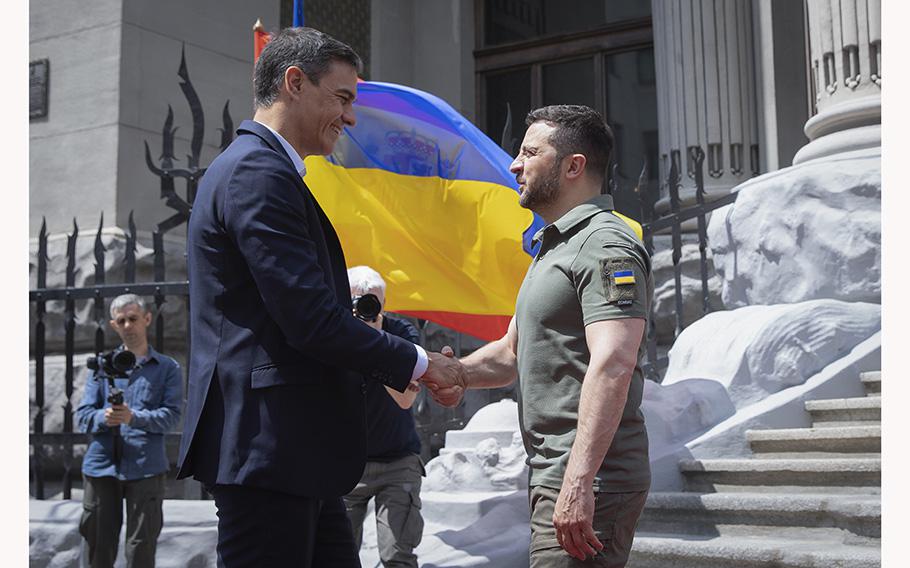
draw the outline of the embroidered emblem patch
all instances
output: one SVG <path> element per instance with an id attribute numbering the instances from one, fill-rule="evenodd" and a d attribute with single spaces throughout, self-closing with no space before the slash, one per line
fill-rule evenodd
<path id="1" fill-rule="evenodd" d="M 637 290 L 635 272 L 635 261 L 627 257 L 620 258 L 609 258 L 601 260 L 601 273 L 604 289 L 605 298 L 608 303 L 623 306 L 632 305 L 637 298 Z"/>

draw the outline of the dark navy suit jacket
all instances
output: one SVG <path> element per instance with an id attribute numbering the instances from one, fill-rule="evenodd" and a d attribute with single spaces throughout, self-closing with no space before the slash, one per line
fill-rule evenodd
<path id="1" fill-rule="evenodd" d="M 335 231 L 280 144 L 267 128 L 253 121 L 243 121 L 232 144 L 213 161 L 200 182 L 190 218 L 187 243 L 190 302 L 191 359 L 185 423 L 178 462 L 178 477 L 192 476 L 203 483 L 253 486 L 298 495 L 325 498 L 345 495 L 358 482 L 365 464 L 365 376 L 404 392 L 418 358 L 412 343 L 366 326 L 352 315 L 349 285 L 343 253 Z"/>

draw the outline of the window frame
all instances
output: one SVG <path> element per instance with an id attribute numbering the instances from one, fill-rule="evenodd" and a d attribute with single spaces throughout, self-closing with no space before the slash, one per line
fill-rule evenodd
<path id="1" fill-rule="evenodd" d="M 488 127 L 488 110 L 486 106 L 486 76 L 530 67 L 531 108 L 542 107 L 543 95 L 543 66 L 592 56 L 595 110 L 604 114 L 607 106 L 607 91 L 605 65 L 607 55 L 655 47 L 651 16 L 604 25 L 592 30 L 563 34 L 492 46 L 485 45 L 485 28 L 486 0 L 475 0 L 475 48 L 473 53 L 475 66 L 475 112 L 476 122 L 485 132 Z M 523 118 L 513 116 L 513 124 Z"/>

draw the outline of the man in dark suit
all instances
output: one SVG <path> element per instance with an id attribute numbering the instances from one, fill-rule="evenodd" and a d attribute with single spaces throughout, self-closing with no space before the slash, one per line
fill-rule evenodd
<path id="1" fill-rule="evenodd" d="M 438 354 L 429 354 L 410 342 L 364 325 L 353 316 L 344 256 L 334 228 L 303 181 L 305 156 L 330 154 L 345 126 L 353 126 L 359 57 L 350 47 L 314 29 L 291 28 L 281 31 L 264 49 L 254 70 L 255 112 L 253 120 L 243 122 L 233 143 L 215 159 L 201 181 L 189 223 L 188 252 L 192 352 L 185 426 L 180 451 L 178 477 L 194 476 L 213 494 L 218 512 L 218 565 L 231 568 L 242 566 L 360 566 L 342 497 L 356 485 L 365 464 L 365 380 L 376 380 L 402 393 L 416 379 L 462 383 L 453 360 Z"/>

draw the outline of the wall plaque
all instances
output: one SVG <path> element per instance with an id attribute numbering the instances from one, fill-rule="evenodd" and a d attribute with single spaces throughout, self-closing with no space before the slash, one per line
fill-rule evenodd
<path id="1" fill-rule="evenodd" d="M 48 110 L 49 59 L 42 59 L 36 61 L 30 62 L 29 85 L 29 118 L 33 119 L 47 116 Z"/>

